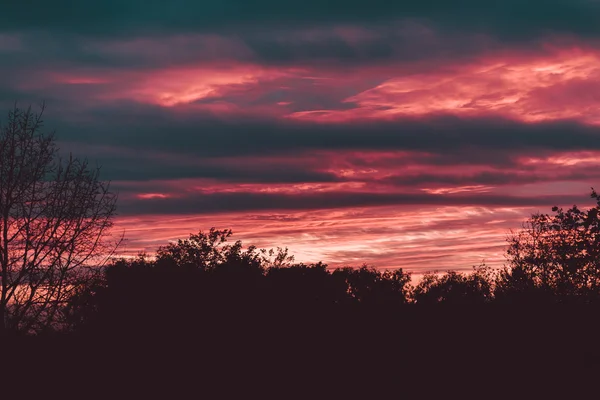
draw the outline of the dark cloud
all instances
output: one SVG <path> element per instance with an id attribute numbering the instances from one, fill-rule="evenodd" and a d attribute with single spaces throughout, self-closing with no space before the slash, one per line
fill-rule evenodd
<path id="1" fill-rule="evenodd" d="M 250 32 L 244 35 L 243 43 L 252 53 L 254 59 L 263 63 L 304 65 L 319 62 L 320 66 L 330 64 L 340 68 L 393 61 L 404 62 L 414 62 L 435 59 L 450 59 L 455 60 L 489 51 L 503 48 L 503 43 L 493 38 L 475 35 L 471 32 L 442 32 L 437 28 L 424 24 L 404 21 L 363 26 L 356 28 L 339 29 L 328 27 L 315 28 L 308 32 L 297 29 L 276 29 L 270 32 Z M 540 47 L 531 42 L 521 44 L 531 49 Z"/>
<path id="2" fill-rule="evenodd" d="M 308 0 L 301 2 L 285 2 L 278 0 L 216 0 L 199 2 L 192 0 L 108 0 L 101 2 L 75 2 L 68 0 L 58 0 L 51 2 L 39 0 L 4 0 L 0 17 L 0 26 L 3 31 L 36 30 L 67 32 L 89 35 L 161 34 L 175 32 L 202 32 L 219 30 L 246 29 L 260 30 L 267 26 L 312 26 L 325 23 L 367 23 L 374 24 L 398 18 L 428 21 L 444 29 L 488 32 L 508 38 L 536 35 L 548 31 L 567 32 L 585 35 L 597 35 L 600 31 L 598 20 L 600 13 L 600 4 L 593 0 L 491 0 L 487 1 L 475 0 L 402 0 L 391 2 L 387 0 L 372 0 L 367 3 L 357 0 Z"/>
<path id="3" fill-rule="evenodd" d="M 314 165 L 308 166 L 299 162 L 271 161 L 258 158 L 233 161 L 210 157 L 199 157 L 170 153 L 163 153 L 157 150 L 149 151 L 76 143 L 70 143 L 60 143 L 60 149 L 64 154 L 71 153 L 92 160 L 102 168 L 102 175 L 104 179 L 116 181 L 126 181 L 125 188 L 133 182 L 138 182 L 132 190 L 136 191 L 143 190 L 139 184 L 143 181 L 160 181 L 176 179 L 202 179 L 213 180 L 225 183 L 272 183 L 337 182 L 346 180 L 328 172 L 317 171 Z M 157 190 L 154 183 L 145 190 Z"/>
<path id="4" fill-rule="evenodd" d="M 344 70 L 350 71 L 368 65 L 395 64 L 394 73 L 402 72 L 403 68 L 398 64 L 404 62 L 416 62 L 458 60 L 506 48 L 502 42 L 489 38 L 484 38 L 464 33 L 453 34 L 436 32 L 425 35 L 414 29 L 400 24 L 370 27 L 356 34 L 366 36 L 355 40 L 348 40 L 341 31 L 328 27 L 320 28 L 309 35 L 299 29 L 274 28 L 267 32 L 245 32 L 241 34 L 197 35 L 193 36 L 167 35 L 162 37 L 106 38 L 90 38 L 62 33 L 28 32 L 9 36 L 19 44 L 0 49 L 0 70 L 6 79 L 8 73 L 19 78 L 40 69 L 55 70 L 76 68 L 92 70 L 148 71 L 167 67 L 216 63 L 235 65 L 241 63 L 253 63 L 265 66 L 279 66 L 288 67 L 313 66 L 335 68 L 338 73 Z M 543 52 L 544 48 L 535 42 L 520 43 L 519 47 L 531 52 Z M 422 65 L 420 71 L 434 67 L 430 65 Z M 12 76 L 7 82 L 14 81 Z"/>
<path id="5" fill-rule="evenodd" d="M 184 179 L 194 178 L 199 179 L 211 179 L 226 183 L 292 183 L 319 182 L 335 182 L 344 180 L 331 173 L 313 171 L 309 169 L 290 166 L 279 166 L 275 170 L 266 163 L 262 163 L 257 159 L 256 166 L 250 165 L 235 167 L 207 165 L 200 160 L 194 165 L 183 165 L 163 160 L 150 160 L 123 159 L 117 160 L 100 156 L 95 159 L 102 165 L 102 175 L 104 179 L 113 180 L 138 181 L 153 180 Z"/>
<path id="6" fill-rule="evenodd" d="M 387 177 L 375 182 L 385 183 L 397 186 L 408 186 L 419 187 L 427 185 L 453 185 L 460 186 L 483 185 L 499 186 L 504 185 L 517 185 L 546 182 L 569 181 L 587 181 L 592 182 L 597 181 L 600 177 L 600 172 L 594 168 L 586 169 L 572 169 L 558 168 L 548 171 L 543 170 L 538 172 L 526 171 L 520 170 L 516 170 L 507 172 L 499 171 L 489 171 L 472 174 L 459 174 L 451 175 L 446 173 L 442 170 L 438 170 L 437 173 L 428 173 L 409 175 L 400 175 Z"/>
<path id="7" fill-rule="evenodd" d="M 90 68 L 94 69 L 109 68 L 123 70 L 149 70 L 162 67 L 201 62 L 221 61 L 236 62 L 260 60 L 260 55 L 253 53 L 251 49 L 246 47 L 245 40 L 234 36 L 200 35 L 190 37 L 174 35 L 146 38 L 142 37 L 122 38 L 109 37 L 91 38 L 67 32 L 26 31 L 0 36 L 0 41 L 9 40 L 15 42 L 9 47 L 3 48 L 0 43 L 0 57 L 4 58 L 0 70 L 9 71 L 15 68 L 30 70 L 35 68 L 54 69 L 70 67 Z"/>
<path id="8" fill-rule="evenodd" d="M 239 117 L 225 120 L 198 113 L 172 113 L 162 108 L 129 103 L 115 108 L 90 110 L 89 124 L 67 120 L 48 120 L 49 125 L 57 128 L 59 140 L 110 145 L 139 149 L 156 149 L 199 156 L 256 156 L 286 154 L 297 154 L 310 151 L 367 150 L 401 150 L 427 152 L 439 154 L 458 153 L 467 160 L 471 157 L 481 162 L 484 152 L 497 153 L 555 150 L 570 151 L 600 149 L 600 128 L 571 121 L 561 121 L 537 123 L 522 123 L 500 118 L 462 118 L 451 116 L 442 116 L 413 119 L 401 119 L 391 122 L 374 122 L 343 124 L 321 124 L 292 121 L 268 121 Z"/>
<path id="9" fill-rule="evenodd" d="M 173 113 L 163 108 L 127 102 L 111 108 L 95 108 L 82 112 L 72 112 L 64 106 L 57 114 L 50 105 L 46 115 L 46 127 L 54 129 L 64 151 L 86 156 L 102 165 L 104 178 L 117 181 L 155 180 L 203 178 L 232 183 L 272 183 L 337 182 L 346 180 L 327 171 L 332 168 L 379 169 L 398 171 L 398 175 L 381 182 L 401 186 L 436 184 L 474 185 L 495 185 L 563 180 L 589 180 L 595 178 L 595 171 L 570 167 L 547 174 L 545 166 L 541 171 L 536 165 L 520 163 L 520 156 L 546 157 L 557 152 L 600 150 L 600 128 L 571 121 L 524 123 L 498 118 L 473 119 L 443 116 L 382 122 L 339 124 L 320 124 L 261 120 L 237 117 L 225 120 L 198 113 Z M 398 157 L 360 156 L 363 152 L 401 152 Z M 415 165 L 428 166 L 433 173 L 423 170 L 404 173 L 404 169 Z M 466 168 L 459 174 L 447 171 L 446 167 Z M 485 168 L 483 172 L 469 167 Z"/>
<path id="10" fill-rule="evenodd" d="M 538 206 L 542 205 L 546 207 L 550 204 L 572 204 L 580 200 L 582 196 L 550 196 L 520 197 L 504 195 L 438 195 L 406 193 L 399 194 L 383 193 L 343 192 L 345 193 L 319 193 L 286 195 L 282 194 L 248 193 L 230 193 L 198 194 L 175 198 L 155 198 L 142 200 L 136 199 L 120 199 L 119 210 L 120 215 L 167 214 L 196 215 L 246 211 L 253 211 L 310 210 L 355 207 L 380 206 L 405 206 L 410 205 L 425 206 L 429 205 L 452 206 L 464 205 L 517 207 Z"/>

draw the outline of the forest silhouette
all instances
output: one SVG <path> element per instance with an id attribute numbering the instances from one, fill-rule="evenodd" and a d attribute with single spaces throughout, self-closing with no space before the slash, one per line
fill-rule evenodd
<path id="1" fill-rule="evenodd" d="M 52 264 L 25 262 L 16 270 L 8 251 L 27 252 L 30 245 L 2 240 L 3 365 L 11 368 L 5 379 L 23 377 L 22 371 L 42 371 L 49 383 L 68 372 L 70 381 L 108 388 L 126 384 L 137 391 L 133 396 L 150 394 L 157 383 L 169 381 L 167 396 L 184 387 L 199 396 L 208 393 L 209 387 L 222 395 L 279 389 L 281 397 L 302 392 L 311 397 L 326 397 L 326 392 L 307 391 L 309 387 L 335 387 L 334 398 L 345 397 L 366 382 L 380 382 L 369 390 L 399 381 L 398 393 L 408 393 L 408 389 L 449 391 L 444 379 L 470 386 L 484 382 L 488 391 L 515 384 L 519 379 L 540 391 L 553 389 L 538 382 L 552 376 L 561 381 L 595 375 L 600 369 L 600 353 L 597 343 L 600 331 L 600 196 L 592 189 L 595 206 L 586 210 L 553 208 L 551 214 L 533 214 L 521 228 L 508 236 L 506 266 L 499 270 L 480 265 L 468 273 L 452 271 L 426 274 L 416 285 L 403 269 L 382 270 L 367 266 L 329 269 L 325 263 L 304 264 L 296 262 L 286 249 L 265 250 L 230 241 L 232 230 L 215 228 L 160 247 L 154 255 L 141 254 L 134 258 L 113 258 L 81 279 L 63 280 L 68 275 L 78 277 L 83 265 L 65 266 L 61 255 Z M 13 111 L 13 123 L 2 130 L 1 209 L 4 221 L 10 220 L 10 188 L 17 187 L 26 202 L 39 177 L 17 186 L 14 182 L 30 173 L 22 152 L 48 142 L 35 139 L 35 132 L 26 125 L 33 115 Z M 75 202 L 66 216 L 46 197 L 38 201 L 43 207 L 39 218 L 57 220 L 67 229 L 77 229 L 91 214 L 77 215 L 76 201 L 84 202 L 102 224 L 90 226 L 91 237 L 100 237 L 114 210 L 113 196 L 107 203 L 89 201 L 94 192 L 77 191 L 82 182 L 109 194 L 108 186 L 97 185 L 97 173 L 90 173 L 71 158 L 68 165 L 81 166 L 73 176 L 58 175 L 58 183 Z M 44 286 L 42 301 L 9 302 L 10 287 L 29 285 L 30 292 Z M 28 232 L 39 225 L 32 219 L 17 232 L 27 232 L 32 242 L 38 237 Z M 58 241 L 45 239 L 40 245 L 55 251 Z M 498 376 L 508 372 L 512 378 L 498 385 Z M 74 238 L 61 251 L 74 252 Z M 46 295 L 59 286 L 59 298 Z M 58 193 L 55 186 L 43 186 L 51 194 Z M 23 147 L 13 145 L 17 139 L 23 141 Z"/>
<path id="2" fill-rule="evenodd" d="M 391 382 L 419 382 L 417 393 L 447 394 L 456 383 L 468 378 L 470 389 L 499 391 L 524 386 L 538 394 L 555 391 L 546 381 L 568 382 L 594 376 L 600 369 L 600 353 L 596 345 L 600 332 L 600 294 L 597 250 L 600 202 L 595 192 L 591 195 L 599 203 L 588 211 L 555 209 L 554 215 L 533 215 L 523 229 L 508 237 L 507 266 L 501 270 L 477 265 L 470 274 L 453 271 L 427 274 L 413 287 L 409 274 L 400 269 L 384 271 L 369 267 L 328 269 L 324 263 L 307 264 L 295 263 L 285 249 L 267 251 L 227 241 L 232 231 L 213 229 L 161 247 L 153 257 L 143 254 L 133 259 L 114 259 L 93 282 L 87 282 L 64 306 L 65 319 L 62 328 L 13 339 L 22 343 L 21 353 L 45 354 L 50 358 L 104 365 L 130 385 L 133 378 L 144 392 L 148 379 L 186 376 L 185 389 L 201 383 L 205 389 L 236 396 L 267 388 L 301 393 L 307 386 L 336 387 L 339 395 L 353 392 L 354 378 L 368 387 L 381 389 Z M 511 380 L 497 387 L 500 374 L 509 374 Z M 116 360 L 128 360 L 126 368 Z"/>

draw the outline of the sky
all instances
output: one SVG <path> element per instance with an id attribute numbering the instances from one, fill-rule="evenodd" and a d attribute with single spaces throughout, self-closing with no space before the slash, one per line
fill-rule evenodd
<path id="1" fill-rule="evenodd" d="M 102 165 L 102 175 L 120 195 L 115 227 L 127 236 L 119 254 L 132 255 L 212 227 L 233 229 L 235 238 L 260 247 L 288 247 L 298 261 L 313 262 L 322 260 L 332 266 L 367 264 L 379 268 L 401 268 L 414 272 L 468 269 L 483 262 L 494 267 L 504 265 L 505 237 L 535 211 L 550 212 L 551 206 L 589 205 L 589 189 L 600 184 L 600 0 L 394 0 L 308 0 L 300 1 L 250 0 L 132 0 L 80 1 L 4 0 L 0 17 L 0 107 L 8 111 L 16 100 L 21 107 L 46 101 L 45 128 L 55 130 L 61 148 Z"/>

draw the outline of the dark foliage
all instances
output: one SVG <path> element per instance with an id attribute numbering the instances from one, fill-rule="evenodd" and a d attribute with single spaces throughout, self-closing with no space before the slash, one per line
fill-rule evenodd
<path id="1" fill-rule="evenodd" d="M 469 273 L 451 272 L 425 275 L 415 287 L 411 285 L 410 275 L 401 270 L 383 271 L 367 267 L 330 269 L 321 263 L 307 265 L 294 262 L 285 249 L 268 251 L 227 242 L 232 231 L 212 229 L 160 248 L 154 258 L 143 254 L 136 258 L 115 260 L 102 278 L 73 296 L 65 313 L 70 320 L 70 332 L 54 338 L 37 338 L 65 344 L 75 358 L 80 345 L 91 352 L 99 364 L 105 363 L 130 381 L 186 377 L 181 385 L 207 395 L 211 389 L 220 394 L 264 393 L 267 388 L 279 393 L 300 392 L 313 397 L 315 388 L 338 382 L 336 397 L 345 397 L 366 382 L 380 382 L 368 392 L 398 382 L 394 390 L 447 393 L 450 389 L 444 381 L 463 382 L 460 393 L 483 384 L 486 390 L 529 384 L 537 395 L 557 388 L 541 383 L 550 378 L 561 382 L 593 375 L 600 369 L 600 350 L 594 343 L 600 332 L 600 313 L 598 277 L 598 196 L 593 192 L 597 206 L 587 211 L 554 209 L 554 215 L 533 215 L 523 230 L 509 237 L 508 264 L 502 271 L 480 266 Z M 128 359 L 132 370 L 113 361 Z M 500 376 L 510 370 L 512 378 L 506 382 Z M 440 386 L 427 384 L 433 380 Z"/>

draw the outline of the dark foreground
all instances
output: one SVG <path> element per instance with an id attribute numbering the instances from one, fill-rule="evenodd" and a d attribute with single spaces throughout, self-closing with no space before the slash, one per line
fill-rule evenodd
<path id="1" fill-rule="evenodd" d="M 600 372 L 599 324 L 600 309 L 581 306 L 514 307 L 487 305 L 478 308 L 436 307 L 425 308 L 409 307 L 393 314 L 359 311 L 348 312 L 271 314 L 233 311 L 219 315 L 205 316 L 195 322 L 141 332 L 131 327 L 103 332 L 5 338 L 3 342 L 4 381 L 29 393 L 62 393 L 83 398 L 101 396 L 111 398 L 353 398 L 489 398 L 597 398 Z M 26 386 L 15 386 L 23 378 Z"/>

